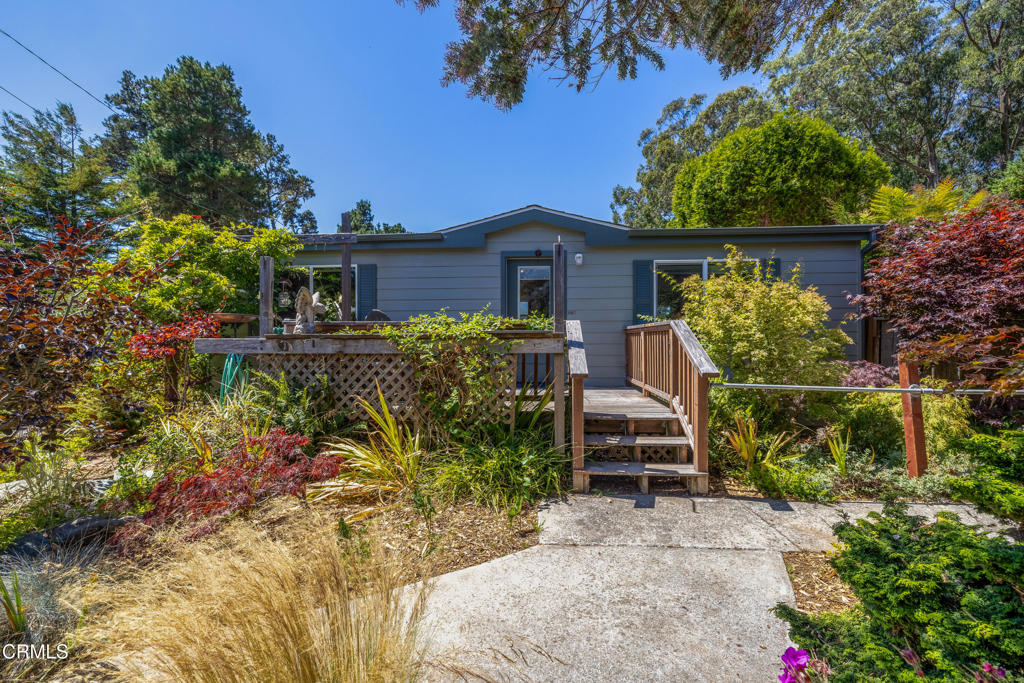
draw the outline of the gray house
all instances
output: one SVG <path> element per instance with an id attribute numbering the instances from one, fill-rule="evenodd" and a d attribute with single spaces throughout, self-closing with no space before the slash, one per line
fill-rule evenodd
<path id="1" fill-rule="evenodd" d="M 533 205 L 434 232 L 386 235 L 360 235 L 352 250 L 356 318 L 362 320 L 371 309 L 380 309 L 395 321 L 445 308 L 452 312 L 475 312 L 487 307 L 495 313 L 513 317 L 551 313 L 552 243 L 561 238 L 567 253 L 565 317 L 581 321 L 590 370 L 588 387 L 622 386 L 624 375 L 624 327 L 649 316 L 669 314 L 679 305 L 660 273 L 679 278 L 695 274 L 707 278 L 725 255 L 725 244 L 734 244 L 749 258 L 762 260 L 776 271 L 786 273 L 800 262 L 805 285 L 814 285 L 830 301 L 833 322 L 838 325 L 853 311 L 846 296 L 862 291 L 862 241 L 870 239 L 873 226 L 742 227 L 675 230 L 637 229 Z M 333 299 L 341 276 L 341 238 L 336 235 L 303 236 L 304 250 L 296 256 L 295 265 L 309 268 L 311 285 Z M 854 320 L 843 327 L 855 342 L 846 350 L 849 360 L 863 358 L 863 326 Z"/>

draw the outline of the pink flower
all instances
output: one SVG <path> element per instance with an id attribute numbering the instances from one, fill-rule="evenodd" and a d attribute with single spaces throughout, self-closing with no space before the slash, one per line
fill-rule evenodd
<path id="1" fill-rule="evenodd" d="M 809 654 L 803 649 L 798 650 L 790 646 L 781 657 L 783 663 L 787 670 L 792 670 L 797 673 L 803 671 L 807 666 L 810 660 Z"/>

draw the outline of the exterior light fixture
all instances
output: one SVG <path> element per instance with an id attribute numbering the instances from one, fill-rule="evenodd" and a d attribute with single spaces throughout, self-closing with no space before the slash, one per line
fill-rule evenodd
<path id="1" fill-rule="evenodd" d="M 583 264 L 583 252 L 579 252 L 574 255 L 575 266 L 582 266 Z"/>

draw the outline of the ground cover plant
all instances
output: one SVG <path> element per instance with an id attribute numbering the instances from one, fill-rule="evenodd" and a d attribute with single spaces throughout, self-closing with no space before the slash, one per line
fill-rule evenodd
<path id="1" fill-rule="evenodd" d="M 990 680 L 1024 673 L 1024 604 L 1020 599 L 1024 585 L 1024 550 L 1000 536 L 990 536 L 961 522 L 952 513 L 942 513 L 933 524 L 907 514 L 904 508 L 895 505 L 855 523 L 840 523 L 834 530 L 843 546 L 831 560 L 834 568 L 862 603 L 854 609 L 811 616 L 780 604 L 775 613 L 790 622 L 792 639 L 829 665 L 833 681 L 886 680 Z"/>

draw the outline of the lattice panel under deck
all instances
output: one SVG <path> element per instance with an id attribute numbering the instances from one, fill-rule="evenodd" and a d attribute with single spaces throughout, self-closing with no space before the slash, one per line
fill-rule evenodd
<path id="1" fill-rule="evenodd" d="M 318 377 L 325 377 L 339 406 L 355 412 L 363 419 L 367 417 L 360 408 L 357 398 L 361 396 L 377 406 L 377 389 L 378 385 L 392 412 L 402 420 L 416 422 L 427 421 L 427 409 L 419 402 L 414 368 L 400 354 L 261 354 L 256 357 L 256 366 L 264 373 L 278 377 L 282 372 L 287 379 L 305 386 L 312 386 L 318 383 Z M 488 415 L 509 419 L 515 394 L 515 360 L 510 356 L 505 363 L 495 369 L 500 375 L 500 389 L 492 410 L 486 411 Z"/>

